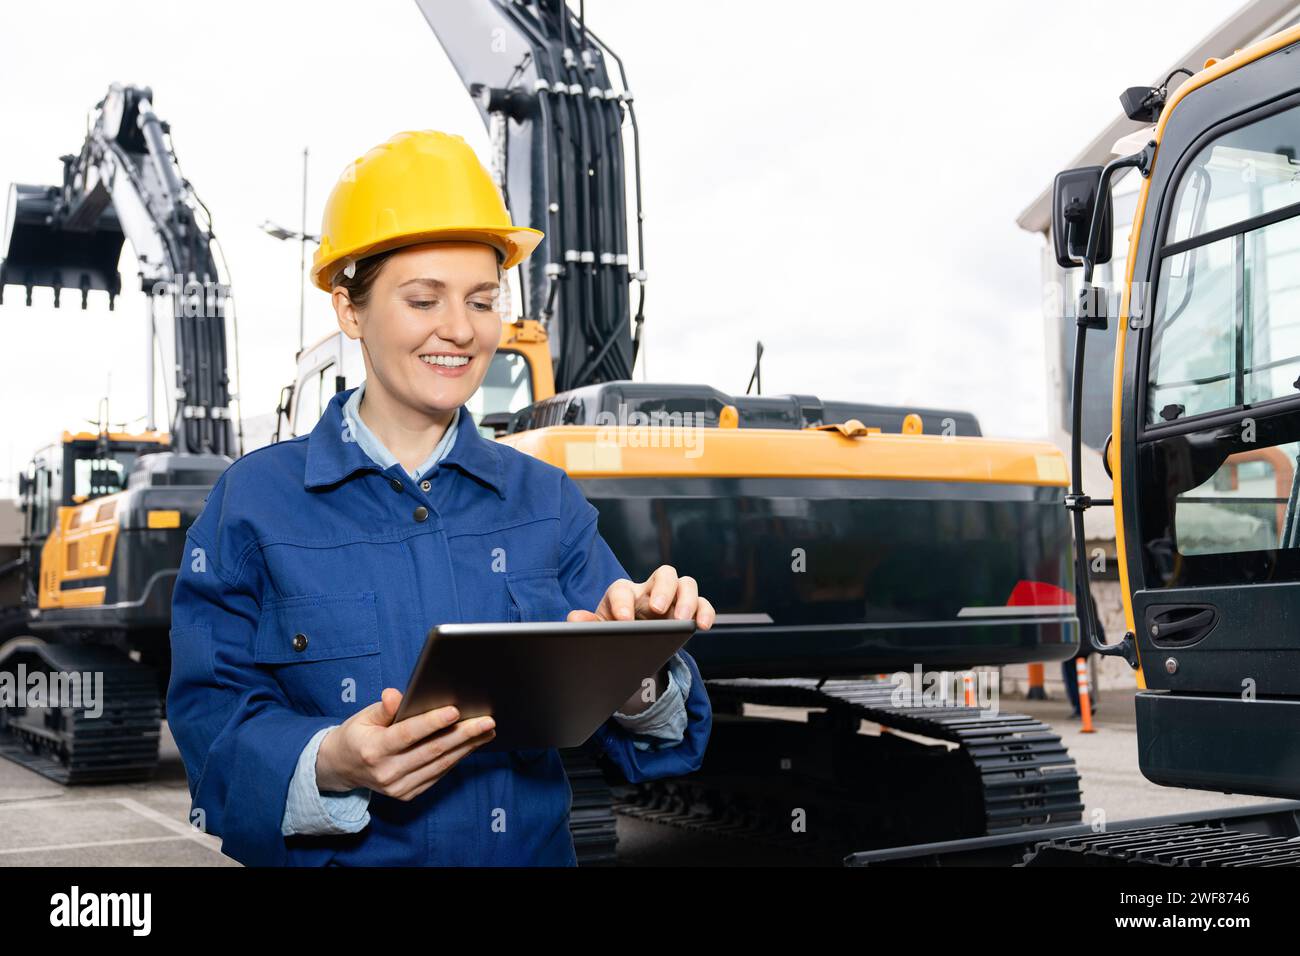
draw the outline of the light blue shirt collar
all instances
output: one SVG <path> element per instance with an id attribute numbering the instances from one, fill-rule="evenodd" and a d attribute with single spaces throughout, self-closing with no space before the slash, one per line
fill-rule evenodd
<path id="1" fill-rule="evenodd" d="M 365 424 L 359 414 L 359 408 L 366 384 L 363 380 L 346 402 L 342 413 L 358 446 L 377 464 L 386 470 L 399 462 Z M 450 450 L 454 444 L 459 420 L 459 408 L 438 444 L 428 458 L 417 469 L 407 472 L 412 479 L 418 481 L 432 469 Z"/>

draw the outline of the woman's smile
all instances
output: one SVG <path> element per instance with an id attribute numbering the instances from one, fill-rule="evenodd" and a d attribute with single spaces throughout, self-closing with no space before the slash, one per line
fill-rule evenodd
<path id="1" fill-rule="evenodd" d="M 434 353 L 423 353 L 418 356 L 420 363 L 433 372 L 446 377 L 460 377 L 468 373 L 474 357 L 465 353 L 447 352 L 436 352 Z"/>

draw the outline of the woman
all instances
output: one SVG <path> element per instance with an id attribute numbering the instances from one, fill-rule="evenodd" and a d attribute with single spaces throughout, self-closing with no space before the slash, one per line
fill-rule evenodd
<path id="1" fill-rule="evenodd" d="M 596 510 L 564 471 L 481 436 L 464 405 L 480 386 L 500 337 L 503 272 L 528 256 L 543 236 L 513 224 L 487 172 L 460 137 L 424 130 L 399 134 L 349 165 L 327 202 L 312 281 L 331 295 L 339 327 L 362 345 L 367 380 L 334 396 L 311 434 L 253 451 L 226 469 L 190 530 L 174 594 L 168 720 L 186 766 L 196 825 L 223 837 L 223 852 L 246 864 L 379 865 L 575 864 L 568 822 L 571 793 L 558 750 L 481 751 L 495 733 L 491 718 L 463 719 L 450 707 L 392 722 L 429 626 L 446 621 L 579 620 L 674 617 L 710 628 L 715 613 L 690 579 L 663 565 L 644 582 L 632 582 L 597 531 Z M 699 668 L 681 652 L 592 735 L 594 744 L 633 782 L 698 770 L 712 722 Z"/>

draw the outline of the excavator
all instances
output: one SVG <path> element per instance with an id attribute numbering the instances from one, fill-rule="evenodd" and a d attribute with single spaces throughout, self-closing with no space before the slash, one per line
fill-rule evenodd
<path id="1" fill-rule="evenodd" d="M 79 153 L 62 156 L 62 182 L 55 186 L 15 184 L 10 188 L 0 274 L 0 304 L 6 286 L 23 286 L 28 307 L 35 288 L 51 288 L 56 307 L 67 290 L 79 295 L 84 310 L 92 292 L 106 292 L 110 311 L 122 289 L 118 265 L 125 240 L 132 244 L 147 305 L 147 412 L 142 432 L 114 429 L 102 407 L 97 431 L 70 430 L 35 455 L 18 480 L 24 529 L 20 558 L 5 569 L 22 577 L 18 605 L 0 608 L 0 671 L 10 687 L 55 686 L 59 677 L 96 675 L 101 682 L 88 706 L 83 694 L 24 695 L 0 707 L 0 754 L 64 785 L 146 779 L 156 768 L 170 653 L 171 590 L 183 553 L 185 531 L 201 510 L 208 492 L 236 453 L 227 371 L 226 322 L 230 296 L 208 212 L 183 175 L 172 147 L 169 125 L 154 112 L 152 89 L 114 83 L 99 103 Z M 154 354 L 163 341 L 157 322 L 170 313 L 175 351 L 174 405 L 169 431 L 156 428 L 154 405 Z"/>
<path id="2" fill-rule="evenodd" d="M 1052 252 L 1063 269 L 1081 269 L 1076 315 L 1071 488 L 1065 499 L 1077 552 L 1084 550 L 1083 514 L 1089 507 L 1113 507 L 1126 634 L 1106 643 L 1085 615 L 1082 639 L 1099 654 L 1122 657 L 1138 674 L 1135 711 L 1139 766 L 1144 778 L 1163 786 L 1280 798 L 1284 801 L 1239 808 L 1044 830 L 1027 839 L 1024 834 L 851 854 L 851 865 L 989 865 L 1234 868 L 1300 866 L 1300 643 L 1290 627 L 1300 609 L 1300 330 L 1295 320 L 1300 291 L 1300 26 L 1293 26 L 1186 73 L 1181 86 L 1131 87 L 1120 96 L 1126 115 L 1145 128 L 1119 142 L 1109 162 L 1058 173 L 1052 193 Z M 1113 321 L 1116 339 L 1111 436 L 1103 456 L 1113 481 L 1112 499 L 1091 498 L 1082 486 L 1080 424 L 1087 339 Z M 1121 290 L 1094 285 L 1094 268 L 1111 259 L 1111 185 L 1120 171 L 1132 169 L 1142 176 Z M 1090 565 L 1080 560 L 1085 587 Z"/>
<path id="3" fill-rule="evenodd" d="M 519 315 L 504 322 L 495 359 L 468 408 L 482 432 L 567 470 L 598 510 L 600 531 L 634 578 L 665 562 L 694 577 L 719 612 L 714 627 L 687 643 L 707 681 L 716 720 L 703 768 L 688 777 L 629 787 L 576 751 L 564 754 L 575 794 L 571 822 L 581 863 L 608 862 L 616 856 L 615 813 L 702 833 L 756 841 L 814 861 L 838 863 L 852 850 L 1023 830 L 1078 821 L 1082 808 L 1079 775 L 1058 734 L 1031 717 L 971 705 L 961 696 L 899 692 L 900 674 L 941 675 L 970 667 L 1067 659 L 1077 652 L 1078 630 L 1069 525 L 1060 503 L 1067 481 L 1065 457 L 1051 444 L 984 438 L 974 415 L 956 410 L 902 408 L 800 394 L 761 395 L 761 366 L 755 367 L 756 394 L 735 394 L 706 384 L 636 382 L 632 374 L 642 345 L 647 284 L 639 126 L 624 62 L 562 0 L 418 0 L 420 9 L 478 107 L 490 141 L 491 167 L 515 221 L 541 227 L 547 236 L 517 275 Z M 333 393 L 358 385 L 365 374 L 358 343 L 335 332 L 299 354 L 297 381 L 283 390 L 279 408 L 292 435 L 310 432 Z M 631 227 L 636 226 L 635 265 L 628 260 Z M 633 163 L 626 163 L 625 138 L 630 131 Z"/>

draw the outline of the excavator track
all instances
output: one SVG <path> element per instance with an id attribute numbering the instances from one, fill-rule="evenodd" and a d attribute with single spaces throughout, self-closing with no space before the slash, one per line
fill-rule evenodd
<path id="1" fill-rule="evenodd" d="M 1300 838 L 1243 832 L 1211 824 L 1188 823 L 1179 825 L 1157 826 L 1046 841 L 1026 852 L 1023 866 L 1176 867 L 1300 867 Z"/>
<path id="2" fill-rule="evenodd" d="M 698 774 L 643 784 L 621 791 L 614 808 L 621 814 L 715 835 L 747 837 L 828 862 L 865 847 L 1007 833 L 1080 821 L 1083 808 L 1079 774 L 1058 735 L 1037 719 L 1012 712 L 988 716 L 972 706 L 897 706 L 892 683 L 878 680 L 739 679 L 708 681 L 720 746 L 708 753 Z M 744 716 L 744 704 L 817 710 L 807 724 Z M 751 760 L 711 761 L 710 754 L 749 750 Z M 791 810 L 804 812 L 810 824 L 806 830 L 791 827 Z M 859 733 L 863 720 L 881 725 L 880 737 Z M 929 744 L 908 739 L 904 733 L 934 742 Z"/>
<path id="3" fill-rule="evenodd" d="M 0 672 L 9 675 L 19 693 L 30 687 L 32 674 L 57 675 L 83 674 L 87 696 L 80 701 L 30 702 L 33 706 L 0 706 L 0 756 L 63 785 L 135 781 L 150 778 L 157 767 L 162 707 L 155 672 L 112 649 L 94 646 L 47 644 L 31 638 L 17 638 L 0 646 Z"/>
<path id="4" fill-rule="evenodd" d="M 606 866 L 615 864 L 617 843 L 617 819 L 614 812 L 612 792 L 596 759 L 584 747 L 560 749 L 560 753 L 572 792 L 570 827 L 579 866 Z"/>

